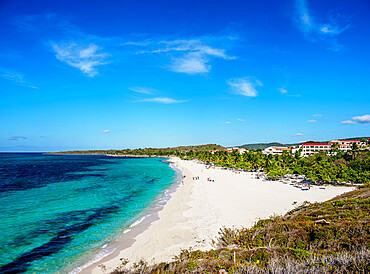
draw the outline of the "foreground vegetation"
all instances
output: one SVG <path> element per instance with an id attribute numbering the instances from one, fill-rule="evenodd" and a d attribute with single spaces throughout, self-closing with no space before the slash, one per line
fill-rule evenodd
<path id="1" fill-rule="evenodd" d="M 306 203 L 282 216 L 274 216 L 268 219 L 259 221 L 250 229 L 244 228 L 240 229 L 228 228 L 221 229 L 218 237 L 214 242 L 215 249 L 209 251 L 189 250 L 184 250 L 169 263 L 162 263 L 150 266 L 144 261 L 137 262 L 130 268 L 125 267 L 128 261 L 122 259 L 123 264 L 112 273 L 120 273 L 370 273 L 370 187 L 364 187 L 342 195 L 326 202 L 310 204 Z"/>

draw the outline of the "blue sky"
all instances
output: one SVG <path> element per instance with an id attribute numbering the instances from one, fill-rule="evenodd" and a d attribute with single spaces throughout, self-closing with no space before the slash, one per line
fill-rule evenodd
<path id="1" fill-rule="evenodd" d="M 51 151 L 55 150 L 154 147 L 215 143 L 227 146 L 241 145 L 246 143 L 278 141 L 288 143 L 370 135 L 370 16 L 370 3 L 366 1 L 320 1 L 298 0 L 266 1 L 68 1 L 17 1 L 3 0 L 0 4 L 0 122 L 0 151 Z"/>

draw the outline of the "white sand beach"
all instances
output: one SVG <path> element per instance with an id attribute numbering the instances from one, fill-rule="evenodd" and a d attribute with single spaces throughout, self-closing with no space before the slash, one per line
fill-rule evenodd
<path id="1" fill-rule="evenodd" d="M 275 214 L 283 214 L 306 201 L 313 202 L 325 201 L 343 193 L 355 189 L 351 187 L 340 187 L 328 186 L 324 189 L 315 186 L 308 191 L 303 191 L 288 184 L 284 184 L 278 181 L 272 182 L 255 179 L 255 174 L 247 172 L 237 174 L 232 171 L 219 168 L 206 169 L 204 165 L 193 161 L 186 161 L 171 157 L 171 161 L 185 174 L 184 184 L 179 185 L 161 211 L 157 213 L 157 218 L 147 219 L 139 225 L 135 236 L 133 230 L 125 234 L 120 241 L 116 250 L 102 260 L 84 269 L 81 273 L 104 273 L 99 264 L 105 265 L 107 272 L 112 271 L 121 264 L 120 258 L 125 258 L 132 262 L 142 259 L 151 262 L 169 261 L 183 249 L 189 248 L 205 250 L 212 248 L 210 243 L 217 235 L 220 228 L 224 226 L 229 227 L 250 227 L 260 219 L 267 218 Z M 210 182 L 206 178 L 211 178 L 215 182 Z M 192 179 L 199 176 L 199 180 Z"/>

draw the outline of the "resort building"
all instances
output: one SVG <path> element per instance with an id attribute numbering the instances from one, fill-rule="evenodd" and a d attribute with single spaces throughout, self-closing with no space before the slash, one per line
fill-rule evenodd
<path id="1" fill-rule="evenodd" d="M 237 148 L 237 149 L 241 155 L 242 154 L 248 151 L 246 150 L 248 149 L 243 148 Z"/>
<path id="2" fill-rule="evenodd" d="M 352 145 L 346 144 L 341 143 L 339 140 L 333 140 L 328 143 L 332 146 L 336 143 L 340 144 L 339 145 L 337 149 L 341 151 L 347 151 L 351 150 Z"/>
<path id="3" fill-rule="evenodd" d="M 288 151 L 291 149 L 287 147 L 275 147 L 271 146 L 273 147 L 268 147 L 263 150 L 262 153 L 268 155 L 272 154 L 273 155 L 277 155 L 275 154 L 282 155 L 283 153 L 283 151 Z"/>
<path id="4" fill-rule="evenodd" d="M 301 156 L 305 157 L 324 151 L 327 155 L 331 155 L 336 154 L 335 150 L 343 151 L 346 152 L 351 150 L 354 143 L 356 143 L 360 149 L 370 150 L 370 147 L 367 147 L 367 143 L 370 141 L 370 137 L 365 142 L 361 142 L 361 140 L 332 140 L 328 142 L 324 143 L 314 142 L 307 142 L 297 146 L 289 147 L 277 147 L 273 146 L 265 148 L 262 153 L 266 155 L 282 155 L 284 151 L 290 152 L 294 155 L 297 151 L 301 150 Z M 239 151 L 240 155 L 248 151 L 248 150 L 244 148 L 232 147 L 234 148 L 228 148 L 221 151 L 231 152 L 235 151 Z M 208 150 L 213 154 L 219 150 Z M 338 143 L 334 150 L 333 146 L 337 143 Z"/>
<path id="5" fill-rule="evenodd" d="M 229 152 L 229 153 L 234 151 L 238 151 L 241 155 L 242 154 L 248 151 L 248 150 L 244 148 L 239 148 L 236 147 L 232 148 L 228 148 L 221 151 L 223 151 Z M 209 153 L 210 151 L 213 155 L 216 151 L 217 152 L 221 150 L 215 149 L 217 150 L 209 150 Z"/>
<path id="6" fill-rule="evenodd" d="M 323 151 L 327 153 L 329 153 L 331 149 L 331 145 L 328 143 L 303 143 L 301 146 L 302 151 L 301 156 L 305 157 Z"/>
<path id="7" fill-rule="evenodd" d="M 358 146 L 366 145 L 366 142 L 362 142 L 359 140 L 333 140 L 329 142 L 331 143 L 335 143 L 335 142 L 340 144 L 352 146 L 355 142 Z"/>

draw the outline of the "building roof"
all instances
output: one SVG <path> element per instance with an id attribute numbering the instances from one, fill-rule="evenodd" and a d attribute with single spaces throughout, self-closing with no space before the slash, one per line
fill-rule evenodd
<path id="1" fill-rule="evenodd" d="M 312 145 L 317 146 L 331 146 L 327 143 L 304 143 L 301 145 L 306 146 L 314 146 Z"/>
<path id="2" fill-rule="evenodd" d="M 340 140 L 338 141 L 345 142 L 362 142 L 359 140 Z"/>

